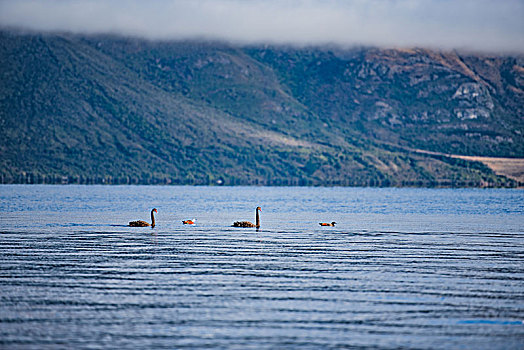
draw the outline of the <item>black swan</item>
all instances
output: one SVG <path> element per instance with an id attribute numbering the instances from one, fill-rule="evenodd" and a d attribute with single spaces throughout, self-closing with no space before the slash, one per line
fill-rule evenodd
<path id="1" fill-rule="evenodd" d="M 328 223 L 319 223 L 320 226 L 332 226 L 334 227 L 336 223 L 337 222 L 332 221 L 334 222 Z"/>
<path id="2" fill-rule="evenodd" d="M 150 224 L 142 220 L 134 221 L 129 222 L 129 226 L 132 227 L 146 227 L 148 226 L 155 227 L 155 222 L 154 213 L 157 213 L 157 209 L 155 208 L 151 210 L 151 219 L 152 223 Z"/>
<path id="3" fill-rule="evenodd" d="M 185 220 L 181 222 L 184 224 L 194 225 L 195 224 L 193 220 Z"/>
<path id="4" fill-rule="evenodd" d="M 259 211 L 261 211 L 261 209 L 262 208 L 258 207 L 256 209 L 256 224 L 251 223 L 253 222 L 245 221 L 237 221 L 233 223 L 232 227 L 255 227 L 258 229 L 260 226 L 260 222 Z"/>

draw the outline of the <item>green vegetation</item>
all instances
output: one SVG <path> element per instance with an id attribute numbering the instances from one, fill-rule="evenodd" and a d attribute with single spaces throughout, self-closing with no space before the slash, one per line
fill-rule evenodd
<path id="1" fill-rule="evenodd" d="M 263 47 L 238 47 L 221 43 L 193 42 L 154 42 L 119 37 L 30 34 L 0 32 L 0 125 L 3 133 L 0 144 L 0 183 L 207 184 L 393 186 L 517 186 L 515 181 L 496 175 L 482 164 L 438 155 L 425 155 L 409 151 L 417 149 L 451 154 L 516 157 L 524 157 L 524 71 L 522 57 L 499 57 L 401 50 Z"/>

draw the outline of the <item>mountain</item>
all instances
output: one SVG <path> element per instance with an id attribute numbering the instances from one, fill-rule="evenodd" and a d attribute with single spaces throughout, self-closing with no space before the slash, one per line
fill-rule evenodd
<path id="1" fill-rule="evenodd" d="M 429 51 L 424 49 L 392 50 L 368 48 L 241 46 L 217 42 L 163 42 L 111 36 L 82 36 L 67 34 L 39 34 L 2 31 L 0 35 L 0 123 L 3 133 L 0 149 L 1 183 L 138 183 L 405 186 L 517 186 L 519 181 L 496 174 L 483 163 L 455 157 L 462 156 L 523 158 L 524 152 L 524 58 L 518 55 L 502 56 Z"/>

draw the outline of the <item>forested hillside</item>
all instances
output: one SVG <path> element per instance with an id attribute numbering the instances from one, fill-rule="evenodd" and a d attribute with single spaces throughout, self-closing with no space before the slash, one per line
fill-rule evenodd
<path id="1" fill-rule="evenodd" d="M 372 48 L 345 49 L 324 47 L 298 48 L 270 46 L 239 46 L 214 42 L 156 42 L 120 37 L 14 33 L 0 32 L 0 125 L 2 132 L 0 147 L 1 183 L 134 183 L 413 186 L 516 186 L 516 181 L 496 175 L 482 163 L 448 157 L 444 155 L 524 157 L 524 58 L 517 56 L 493 56 L 422 50 L 384 50 Z M 441 154 L 419 153 L 415 150 L 433 151 Z"/>

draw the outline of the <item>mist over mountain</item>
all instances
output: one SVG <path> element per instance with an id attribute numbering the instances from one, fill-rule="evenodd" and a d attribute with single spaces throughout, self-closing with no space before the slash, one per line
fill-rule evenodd
<path id="1" fill-rule="evenodd" d="M 462 0 L 458 1 L 426 0 L 198 0 L 92 0 L 88 1 L 70 0 L 19 0 L 15 1 L 0 1 L 0 28 L 21 28 L 46 32 L 66 32 L 80 34 L 112 34 L 138 37 L 154 40 L 191 40 L 195 39 L 218 40 L 240 44 L 267 44 L 317 45 L 334 44 L 344 47 L 363 45 L 382 47 L 420 47 L 449 50 L 456 49 L 483 52 L 524 52 L 524 2 L 520 0 Z"/>
<path id="2" fill-rule="evenodd" d="M 524 58 L 520 55 L 492 55 L 412 49 L 342 48 L 325 46 L 295 47 L 279 45 L 241 45 L 212 41 L 155 41 L 104 35 L 42 34 L 1 31 L 0 36 L 0 125 L 4 133 L 0 145 L 0 176 L 3 183 L 30 182 L 321 185 L 396 186 L 516 186 L 517 181 L 493 174 L 484 164 L 450 157 L 445 154 L 473 156 L 524 157 Z"/>

